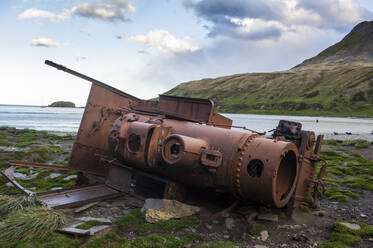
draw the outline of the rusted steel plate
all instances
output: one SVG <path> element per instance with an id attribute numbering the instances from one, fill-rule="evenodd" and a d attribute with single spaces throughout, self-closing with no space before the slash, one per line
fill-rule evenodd
<path id="1" fill-rule="evenodd" d="M 100 185 L 86 186 L 77 188 L 54 191 L 43 193 L 37 193 L 38 198 L 51 207 L 56 208 L 74 207 L 89 203 L 90 202 L 94 202 L 100 200 L 109 199 L 121 196 L 123 193 L 109 187 L 103 184 L 98 184 Z"/>

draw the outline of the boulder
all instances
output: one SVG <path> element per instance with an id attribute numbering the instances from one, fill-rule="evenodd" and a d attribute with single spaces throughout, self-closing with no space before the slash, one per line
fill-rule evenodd
<path id="1" fill-rule="evenodd" d="M 162 220 L 167 220 L 176 218 L 181 218 L 185 217 L 190 216 L 200 211 L 199 207 L 188 205 L 175 200 L 159 199 L 154 199 L 148 198 L 150 199 L 146 199 L 145 203 L 141 211 L 144 215 L 147 222 L 151 223 L 155 223 Z"/>

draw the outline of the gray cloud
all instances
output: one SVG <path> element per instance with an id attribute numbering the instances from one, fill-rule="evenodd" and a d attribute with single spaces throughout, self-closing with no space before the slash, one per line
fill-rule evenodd
<path id="1" fill-rule="evenodd" d="M 79 53 L 77 53 L 74 57 L 74 59 L 78 62 L 84 60 L 88 59 L 87 58 L 87 57 L 82 55 Z"/>
<path id="2" fill-rule="evenodd" d="M 149 55 L 150 53 L 150 52 L 144 49 L 140 49 L 142 50 L 138 50 L 139 55 L 140 54 Z"/>
<path id="3" fill-rule="evenodd" d="M 372 17 L 372 12 L 362 8 L 356 0 L 315 0 L 311 1 L 303 0 L 288 1 L 278 0 L 264 0 L 260 1 L 254 0 L 202 0 L 197 2 L 192 0 L 183 0 L 184 7 L 191 10 L 200 18 L 210 23 L 207 27 L 209 37 L 225 36 L 237 39 L 253 40 L 276 39 L 280 37 L 286 32 L 294 32 L 298 28 L 304 26 L 315 27 L 321 29 L 332 29 L 345 32 L 357 23 L 368 17 Z"/>
<path id="4" fill-rule="evenodd" d="M 123 13 L 121 9 L 114 5 L 107 5 L 85 4 L 81 4 L 77 6 L 76 6 L 71 9 L 71 14 L 76 15 L 83 17 L 95 19 L 99 19 L 105 21 L 126 21 L 127 19 L 125 18 Z"/>

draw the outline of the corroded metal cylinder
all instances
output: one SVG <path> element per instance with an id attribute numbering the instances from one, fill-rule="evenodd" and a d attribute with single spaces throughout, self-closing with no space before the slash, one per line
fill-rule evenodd
<path id="1" fill-rule="evenodd" d="M 135 117 L 131 114 L 122 116 L 115 121 L 109 137 L 109 142 L 112 152 L 122 163 L 161 175 L 187 185 L 203 188 L 217 188 L 229 190 L 237 197 L 243 200 L 253 200 L 269 206 L 282 207 L 287 204 L 295 188 L 299 168 L 298 161 L 298 149 L 294 143 L 265 138 L 255 133 L 243 132 L 194 123 L 165 118 L 159 122 L 146 115 L 137 114 Z"/>

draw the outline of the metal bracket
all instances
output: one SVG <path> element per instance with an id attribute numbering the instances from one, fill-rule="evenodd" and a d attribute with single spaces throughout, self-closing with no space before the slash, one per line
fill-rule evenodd
<path id="1" fill-rule="evenodd" d="M 9 167 L 9 168 L 2 172 L 0 172 L 5 178 L 17 188 L 25 194 L 29 196 L 31 196 L 35 194 L 35 193 L 31 191 L 26 189 L 22 186 L 16 181 L 15 182 L 14 176 L 14 172 L 16 168 L 15 166 L 14 166 Z"/>
<path id="2" fill-rule="evenodd" d="M 222 163 L 222 155 L 220 151 L 207 149 L 203 149 L 202 151 L 201 158 L 201 163 L 204 165 L 214 167 L 219 167 Z"/>

